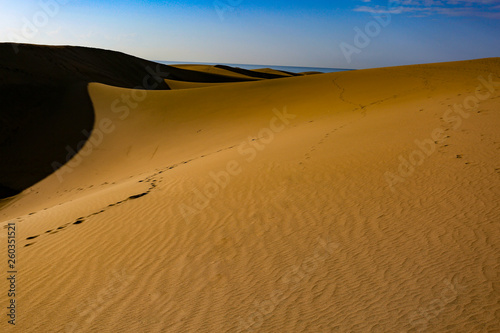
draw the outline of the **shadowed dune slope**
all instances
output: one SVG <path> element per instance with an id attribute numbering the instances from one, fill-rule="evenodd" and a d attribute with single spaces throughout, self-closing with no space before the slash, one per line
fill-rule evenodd
<path id="1" fill-rule="evenodd" d="M 225 65 L 212 65 L 190 64 L 180 64 L 178 65 L 173 65 L 173 67 L 185 69 L 199 72 L 204 73 L 210 73 L 239 78 L 250 80 L 274 79 L 292 76 L 300 76 L 300 74 L 295 74 L 278 71 L 274 71 L 270 69 L 268 70 L 270 71 L 248 70 L 236 67 L 232 67 Z"/>
<path id="2" fill-rule="evenodd" d="M 236 73 L 262 79 L 272 79 L 285 77 L 290 76 L 284 73 L 279 73 L 278 71 L 274 72 L 262 72 L 250 70 L 248 70 L 236 67 L 232 67 L 225 65 L 216 65 L 215 67 L 219 68 Z M 298 76 L 300 74 L 298 74 L 294 76 Z"/>
<path id="3" fill-rule="evenodd" d="M 215 83 L 220 82 L 239 82 L 245 80 L 211 73 L 202 73 L 160 64 L 115 51 L 73 46 L 44 46 L 24 44 L 0 43 L 0 65 L 3 73 L 0 79 L 0 84 L 26 84 L 26 82 L 45 84 L 50 80 L 66 82 L 80 81 L 89 82 L 98 82 L 118 87 L 131 88 L 151 89 L 150 85 L 154 85 L 152 80 L 145 81 L 146 74 L 151 74 L 160 86 L 155 89 L 169 89 L 166 85 L 160 82 L 159 78 L 166 78 L 183 81 Z"/>
<path id="4" fill-rule="evenodd" d="M 84 142 L 87 138 L 86 133 L 90 133 L 94 124 L 94 114 L 91 102 L 87 92 L 87 82 L 76 82 L 69 84 L 60 84 L 53 81 L 44 85 L 20 84 L 0 86 L 0 98 L 2 102 L 2 108 L 0 112 L 0 198 L 14 195 L 36 183 L 55 171 L 51 164 L 56 160 L 63 165 L 67 158 L 73 155 L 64 148 L 67 146 L 76 147 L 79 142 Z"/>
<path id="5" fill-rule="evenodd" d="M 129 88 L 170 90 L 164 79 L 186 81 L 204 84 L 247 81 L 248 79 L 209 73 L 197 72 L 159 64 L 121 53 L 112 51 L 80 47 L 65 46 L 55 47 L 22 44 L 2 43 L 0 47 L 0 97 L 2 104 L 0 111 L 0 189 L 0 198 L 14 195 L 41 180 L 67 161 L 88 137 L 94 123 L 94 114 L 87 90 L 87 83 L 96 82 L 119 87 Z"/>
<path id="6" fill-rule="evenodd" d="M 129 332 L 133 333 L 172 332 L 412 332 L 496 332 L 500 318 L 500 230 L 499 226 L 500 150 L 500 58 L 354 71 L 163 91 L 149 91 L 134 107 L 121 104 L 119 113 L 109 107 L 120 96 L 135 96 L 139 91 L 96 83 L 89 84 L 89 92 L 96 115 L 95 125 L 107 120 L 112 130 L 99 136 L 99 127 L 72 160 L 58 171 L 1 205 L 0 228 L 13 221 L 18 225 L 19 275 L 22 287 L 16 300 L 20 306 L 17 329 L 23 332 Z M 2 279 L 1 290 L 8 290 L 8 280 Z M 5 305 L 8 293 L 1 293 L 0 302 Z M 1 320 L 0 331 L 9 324 Z"/>

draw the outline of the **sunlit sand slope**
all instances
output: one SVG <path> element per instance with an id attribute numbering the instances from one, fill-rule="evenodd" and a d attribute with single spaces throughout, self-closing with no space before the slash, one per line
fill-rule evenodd
<path id="1" fill-rule="evenodd" d="M 449 332 L 495 332 L 500 320 L 499 174 L 500 170 L 500 59 L 494 59 L 344 72 L 166 91 L 139 91 L 93 83 L 88 86 L 96 117 L 93 136 L 68 165 L 4 204 L 0 214 L 3 226 L 9 221 L 17 221 L 20 259 L 17 330 L 24 332 Z M 123 95 L 130 97 L 131 104 L 123 103 Z M 3 319 L 0 330 L 8 326 Z M 0 286 L 7 291 L 6 280 Z"/>

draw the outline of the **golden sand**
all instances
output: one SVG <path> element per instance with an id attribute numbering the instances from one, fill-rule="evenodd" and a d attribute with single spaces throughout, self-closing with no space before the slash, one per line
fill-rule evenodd
<path id="1" fill-rule="evenodd" d="M 387 68 L 212 85 L 176 82 L 169 91 L 139 91 L 91 82 L 88 88 L 95 112 L 94 134 L 77 155 L 62 168 L 3 204 L 0 214 L 2 226 L 15 220 L 18 230 L 18 308 L 16 329 L 20 332 L 494 332 L 500 320 L 499 144 L 500 58 L 471 61 Z M 123 103 L 122 95 L 130 96 L 132 104 Z M 199 71 L 222 72 L 200 66 Z M 7 294 L 1 293 L 2 304 L 6 304 Z M 0 323 L 2 332 L 7 325 L 5 318 Z M 7 290 L 6 280 L 0 287 Z"/>

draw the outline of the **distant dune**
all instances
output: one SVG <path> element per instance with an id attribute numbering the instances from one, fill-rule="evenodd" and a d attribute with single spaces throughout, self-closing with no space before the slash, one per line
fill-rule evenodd
<path id="1" fill-rule="evenodd" d="M 152 63 L 115 52 L 89 49 L 22 46 L 18 59 L 2 44 L 0 63 L 2 73 L 11 71 L 1 88 L 9 106 L 1 112 L 3 130 L 0 148 L 4 193 L 23 191 L 0 202 L 0 219 L 4 228 L 9 221 L 18 224 L 19 282 L 17 330 L 30 332 L 495 332 L 500 319 L 500 207 L 498 203 L 500 184 L 500 58 L 299 76 L 268 70 L 247 71 L 219 66 L 184 65 L 160 67 L 165 73 L 155 90 L 137 89 Z M 56 171 L 38 168 L 63 157 L 67 146 L 80 151 Z M 80 129 L 94 130 L 77 148 Z M 2 305 L 7 303 L 6 292 L 1 295 Z M 27 106 L 25 115 L 17 103 Z M 2 320 L 0 331 L 8 325 Z"/>
<path id="2" fill-rule="evenodd" d="M 267 73 L 278 74 L 288 76 L 298 76 L 299 74 L 289 72 L 285 71 L 276 70 L 269 68 L 263 68 L 259 69 L 256 69 L 253 71 Z"/>

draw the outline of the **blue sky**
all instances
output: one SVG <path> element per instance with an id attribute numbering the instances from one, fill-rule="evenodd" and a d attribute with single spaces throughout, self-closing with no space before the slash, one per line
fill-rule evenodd
<path id="1" fill-rule="evenodd" d="M 317 0 L 302 1 L 268 0 L 195 0 L 189 1 L 89 0 L 0 0 L 0 40 L 55 45 L 79 45 L 116 50 L 153 60 L 186 61 L 322 67 L 365 68 L 469 59 L 500 56 L 500 1 L 482 0 L 393 0 L 386 1 L 366 0 L 331 1 Z"/>

